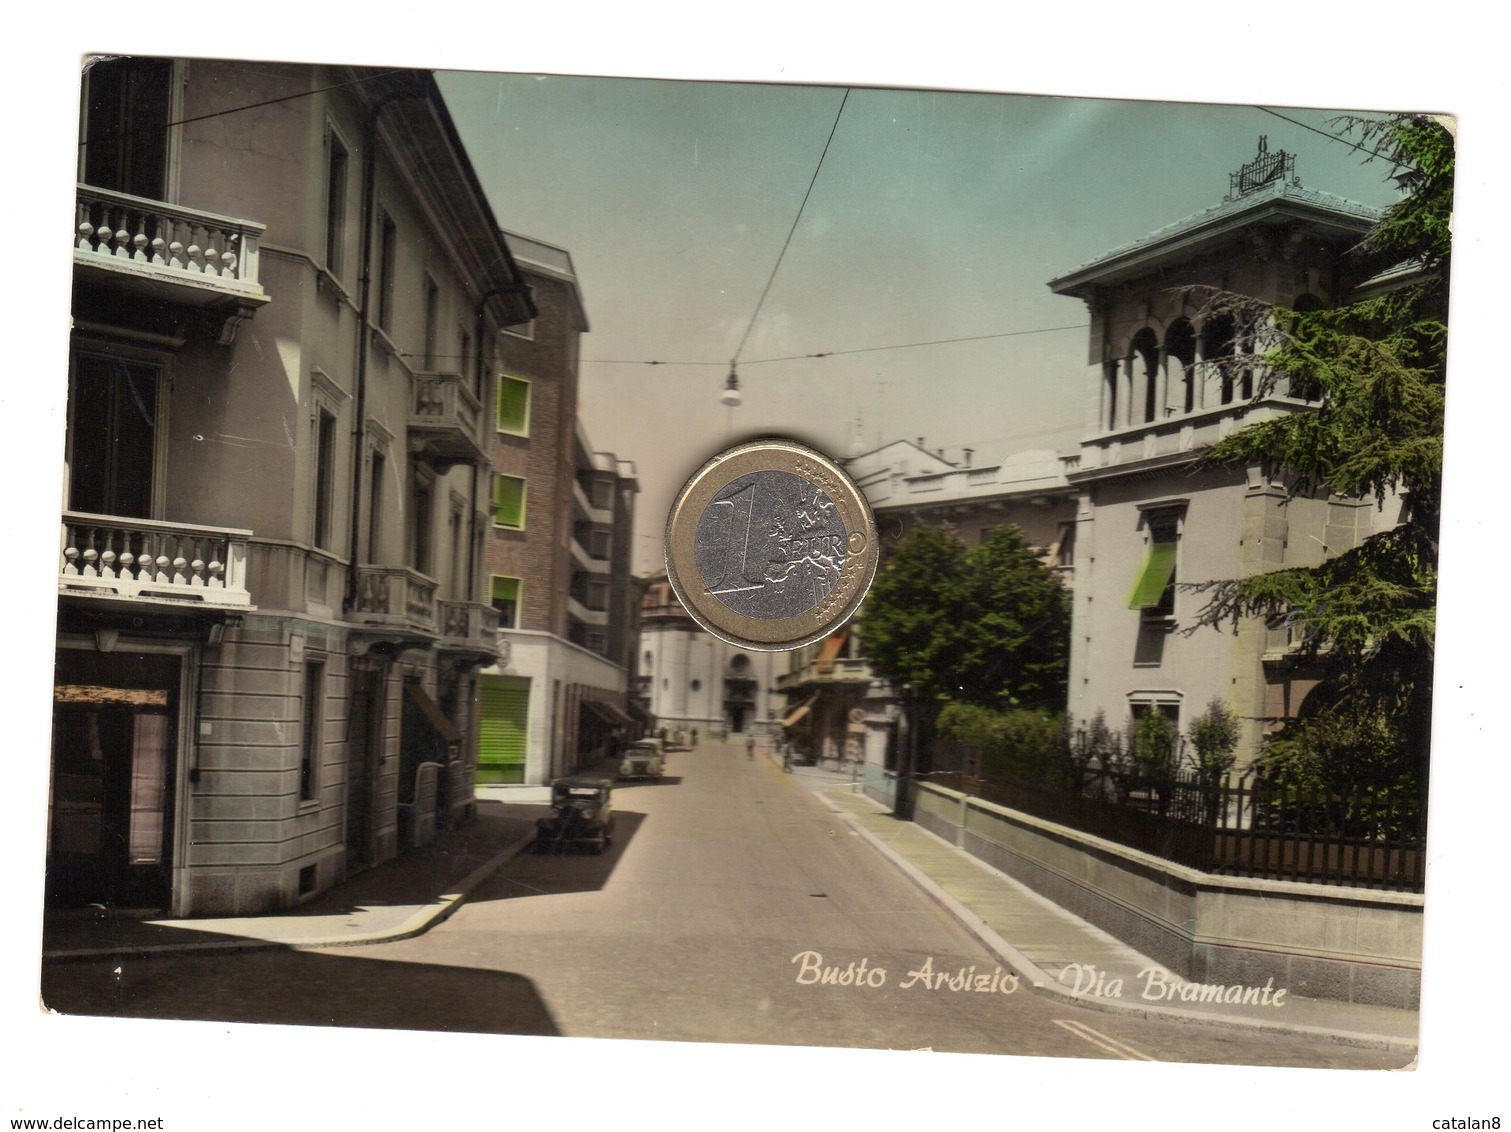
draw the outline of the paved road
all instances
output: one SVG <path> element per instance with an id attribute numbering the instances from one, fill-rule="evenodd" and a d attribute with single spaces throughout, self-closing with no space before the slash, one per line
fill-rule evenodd
<path id="1" fill-rule="evenodd" d="M 453 918 L 414 940 L 336 951 L 255 953 L 236 958 L 182 957 L 137 963 L 118 976 L 101 964 L 63 964 L 47 973 L 45 996 L 56 1009 L 127 1015 L 487 1032 L 1162 1060 L 1368 1068 L 1398 1068 L 1404 1056 L 1313 1039 L 1150 1020 L 1085 1009 L 1016 989 L 994 957 L 816 800 L 800 775 L 785 775 L 767 759 L 747 760 L 742 748 L 704 744 L 696 751 L 672 754 L 669 778 L 617 790 L 617 841 L 605 855 L 521 856 L 481 887 Z M 977 990 L 952 989 L 949 978 L 963 971 Z"/>

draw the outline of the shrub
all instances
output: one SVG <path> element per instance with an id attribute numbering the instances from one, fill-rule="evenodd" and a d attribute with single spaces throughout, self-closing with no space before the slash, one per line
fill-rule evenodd
<path id="1" fill-rule="evenodd" d="M 1238 717 L 1221 698 L 1213 698 L 1202 714 L 1193 719 L 1188 729 L 1188 736 L 1195 753 L 1195 767 L 1205 782 L 1221 781 L 1235 763 L 1240 730 Z"/>

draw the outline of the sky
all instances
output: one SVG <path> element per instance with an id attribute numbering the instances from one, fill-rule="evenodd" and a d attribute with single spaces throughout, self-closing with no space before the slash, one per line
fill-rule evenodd
<path id="1" fill-rule="evenodd" d="M 1072 450 L 1081 436 L 1086 398 L 1087 316 L 1081 301 L 1053 295 L 1046 282 L 1104 252 L 1222 201 L 1231 172 L 1254 156 L 1260 139 L 1295 154 L 1302 183 L 1376 206 L 1396 198 L 1384 165 L 1333 139 L 1337 112 L 893 88 L 672 81 L 451 71 L 437 77 L 501 225 L 570 251 L 592 328 L 583 341 L 579 411 L 593 444 L 635 463 L 640 482 L 635 564 L 641 574 L 661 569 L 661 533 L 673 495 L 701 461 L 732 442 L 760 434 L 789 434 L 839 458 L 904 437 L 958 461 L 969 447 L 978 466 L 1027 449 Z M 718 401 L 733 360 L 745 401 L 732 411 Z"/>
<path id="2" fill-rule="evenodd" d="M 1503 364 L 1507 73 L 1483 6 L 1459 0 L 1206 6 L 1199 17 L 1108 0 L 1013 6 L 942 0 L 902 13 L 823 0 L 766 0 L 759 7 L 653 0 L 483 8 L 453 0 L 402 9 L 266 1 L 253 8 L 142 0 L 127 11 L 34 5 L 16 25 L 22 49 L 0 74 L 8 97 L 7 270 L 0 273 L 12 365 L 0 391 L 7 547 L 0 569 L 7 604 L 8 784 L 0 799 L 9 902 L 0 945 L 0 1021 L 12 1048 L 0 1089 L 5 1116 L 166 1115 L 165 1128 L 307 1128 L 446 1120 L 528 1126 L 572 1103 L 630 1122 L 651 1113 L 664 1128 L 705 1127 L 709 1111 L 759 1126 L 927 1128 L 939 1112 L 1076 1129 L 1188 1111 L 1217 1111 L 1232 1130 L 1330 1126 L 1425 1130 L 1444 1117 L 1505 1115 L 1503 1015 L 1483 1005 L 1505 980 L 1498 949 L 1503 866 L 1484 838 L 1502 825 L 1508 792 L 1504 737 L 1504 502 L 1496 469 L 1511 405 Z M 1044 282 L 1090 257 L 1214 202 L 1262 132 L 1274 148 L 1296 149 L 1303 182 L 1364 198 L 1374 181 L 1341 155 L 1324 177 L 1319 139 L 1251 109 L 1204 128 L 1196 111 L 1158 122 L 1136 106 L 1059 105 L 1061 119 L 1005 108 L 946 114 L 944 96 L 871 93 L 894 87 L 1291 107 L 1431 108 L 1460 115 L 1453 323 L 1421 1057 L 1414 1071 L 1383 1074 L 683 1044 L 486 1039 L 460 1035 L 47 1018 L 36 1003 L 58 511 L 70 267 L 58 233 L 72 218 L 79 55 L 89 50 L 423 67 L 439 70 L 755 83 L 784 116 L 711 95 L 669 117 L 650 103 L 652 85 L 599 84 L 599 108 L 548 106 L 566 80 L 446 80 L 501 222 L 572 251 L 594 329 L 584 342 L 584 407 L 593 441 L 637 461 L 647 485 L 641 519 L 654 512 L 650 483 L 677 480 L 701 451 L 759 430 L 807 428 L 843 449 L 859 401 L 865 428 L 951 448 L 989 437 L 1055 446 L 1079 435 L 1078 392 L 1068 394 L 1069 425 L 1047 391 L 1083 377 L 1085 332 L 1047 332 L 986 343 L 740 367 L 747 400 L 729 421 L 716 396 L 817 163 L 844 88 L 852 93 L 804 218 L 742 359 L 863 347 L 1086 323 L 1076 301 L 1051 297 Z M 608 366 L 594 358 L 678 358 L 717 363 L 695 368 Z M 947 305 L 941 283 L 969 277 L 973 310 Z M 487 169 L 473 130 L 500 140 L 500 168 Z M 545 116 L 500 113 L 506 89 L 514 104 L 546 108 Z M 823 201 L 841 188 L 869 190 L 870 201 Z M 815 93 L 770 89 L 771 83 L 828 87 Z M 554 181 L 528 173 L 550 155 Z M 673 203 L 699 223 L 679 228 Z"/>

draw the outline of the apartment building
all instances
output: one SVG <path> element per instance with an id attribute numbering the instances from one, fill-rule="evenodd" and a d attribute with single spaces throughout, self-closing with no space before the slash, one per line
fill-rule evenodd
<path id="1" fill-rule="evenodd" d="M 480 782 L 495 784 L 541 783 L 581 768 L 608 751 L 611 740 L 637 734 L 642 724 L 627 696 L 633 664 L 633 607 L 629 563 L 637 485 L 633 463 L 594 449 L 577 414 L 581 337 L 589 328 L 581 287 L 567 250 L 516 233 L 503 234 L 531 290 L 537 314 L 528 322 L 506 328 L 500 339 L 498 390 L 489 453 L 496 473 L 485 559 L 492 605 L 499 619 L 502 657 L 480 673 Z"/>
<path id="2" fill-rule="evenodd" d="M 58 616 L 47 901 L 161 909 L 175 915 L 253 914 L 292 906 L 471 813 L 477 669 L 497 661 L 497 610 L 484 589 L 483 552 L 490 531 L 492 407 L 499 331 L 536 317 L 528 292 L 429 72 L 204 60 L 113 58 L 92 62 L 83 78 Z"/>

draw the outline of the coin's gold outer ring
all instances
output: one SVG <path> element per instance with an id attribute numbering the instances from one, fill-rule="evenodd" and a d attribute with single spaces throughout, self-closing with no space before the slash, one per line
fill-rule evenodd
<path id="1" fill-rule="evenodd" d="M 832 461 L 808 447 L 786 439 L 776 438 L 747 442 L 714 457 L 690 478 L 670 508 L 665 535 L 665 552 L 669 583 L 689 614 L 708 632 L 730 643 L 757 651 L 787 651 L 825 638 L 854 614 L 874 579 L 879 557 L 878 535 L 869 504 L 856 485 Z M 695 556 L 695 540 L 699 521 L 716 496 L 732 481 L 749 473 L 774 470 L 790 472 L 820 487 L 833 503 L 842 519 L 849 544 L 840 579 L 819 605 L 798 615 L 779 619 L 760 619 L 738 613 L 704 589 Z M 853 546 L 857 533 L 864 538 L 864 546 Z"/>

